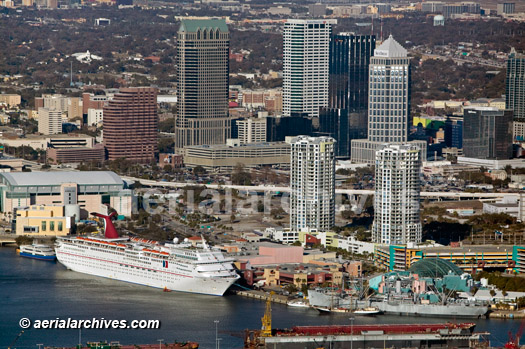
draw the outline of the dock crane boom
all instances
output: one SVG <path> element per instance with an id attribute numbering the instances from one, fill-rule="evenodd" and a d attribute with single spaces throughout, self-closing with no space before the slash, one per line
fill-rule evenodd
<path id="1" fill-rule="evenodd" d="M 261 319 L 262 323 L 261 336 L 264 337 L 271 337 L 272 335 L 272 322 L 271 307 L 272 297 L 274 293 L 275 292 L 271 291 L 267 299 L 266 304 L 266 308 L 264 316 Z"/>

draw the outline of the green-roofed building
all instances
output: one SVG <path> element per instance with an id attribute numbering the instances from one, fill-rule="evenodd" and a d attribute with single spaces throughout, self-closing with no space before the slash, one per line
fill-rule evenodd
<path id="1" fill-rule="evenodd" d="M 452 274 L 458 276 L 462 275 L 464 273 L 458 266 L 451 262 L 440 258 L 430 258 L 426 259 L 422 259 L 412 265 L 408 270 L 413 273 L 417 274 L 422 277 L 442 278 L 446 275 Z"/>
<path id="2" fill-rule="evenodd" d="M 175 123 L 175 148 L 177 153 L 183 153 L 183 147 L 210 144 L 225 144 L 230 135 L 230 125 L 228 107 L 229 69 L 229 34 L 228 27 L 225 21 L 221 19 L 207 19 L 205 20 L 182 20 L 177 36 L 177 73 L 178 78 L 177 85 L 178 111 Z"/>

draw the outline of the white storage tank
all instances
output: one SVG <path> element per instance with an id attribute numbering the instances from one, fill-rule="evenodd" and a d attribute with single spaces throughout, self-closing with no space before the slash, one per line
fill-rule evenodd
<path id="1" fill-rule="evenodd" d="M 67 217 L 74 217 L 75 223 L 78 223 L 80 219 L 80 207 L 77 203 L 77 205 L 73 204 L 67 204 L 69 205 L 65 205 L 65 210 L 64 210 L 66 218 Z"/>

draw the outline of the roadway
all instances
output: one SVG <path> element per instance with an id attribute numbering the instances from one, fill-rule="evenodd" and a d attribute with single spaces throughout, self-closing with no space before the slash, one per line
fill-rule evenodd
<path id="1" fill-rule="evenodd" d="M 143 185 L 149 187 L 168 188 L 178 189 L 190 186 L 204 186 L 210 189 L 223 189 L 227 188 L 234 189 L 241 191 L 245 191 L 264 192 L 268 191 L 273 192 L 289 192 L 290 188 L 281 186 L 265 185 L 251 186 L 224 184 L 220 185 L 216 184 L 208 184 L 186 183 L 149 180 L 126 176 L 122 176 L 122 178 L 128 181 L 135 181 L 139 182 Z M 501 198 L 504 196 L 514 196 L 518 197 L 520 193 L 481 193 L 459 192 L 421 192 L 421 197 L 428 198 L 436 198 L 465 199 L 492 199 Z M 357 195 L 374 195 L 374 190 L 340 189 L 336 189 L 336 194 Z"/>

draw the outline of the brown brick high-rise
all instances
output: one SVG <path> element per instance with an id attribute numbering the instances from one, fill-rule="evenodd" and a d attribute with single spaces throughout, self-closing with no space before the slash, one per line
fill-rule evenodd
<path id="1" fill-rule="evenodd" d="M 104 144 L 107 150 L 109 160 L 114 160 L 119 158 L 123 158 L 140 162 L 148 162 L 155 159 L 155 154 L 158 149 L 158 137 L 157 90 L 154 88 L 139 87 L 141 88 L 122 88 L 114 97 L 103 109 L 104 120 L 103 118 L 104 129 L 103 132 Z"/>

